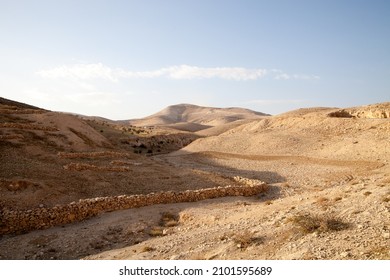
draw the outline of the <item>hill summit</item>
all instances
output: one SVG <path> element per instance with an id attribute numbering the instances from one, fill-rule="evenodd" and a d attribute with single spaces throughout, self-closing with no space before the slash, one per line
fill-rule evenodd
<path id="1" fill-rule="evenodd" d="M 183 130 L 193 131 L 197 131 L 208 128 L 243 120 L 251 120 L 258 119 L 265 116 L 270 116 L 267 114 L 242 108 L 223 108 L 207 107 L 189 104 L 178 104 L 176 105 L 169 106 L 159 112 L 147 117 L 139 119 L 129 120 L 130 124 L 138 126 L 165 126 Z"/>

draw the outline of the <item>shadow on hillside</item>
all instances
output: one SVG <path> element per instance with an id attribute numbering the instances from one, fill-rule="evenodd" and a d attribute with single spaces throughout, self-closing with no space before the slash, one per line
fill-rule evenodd
<path id="1" fill-rule="evenodd" d="M 182 150 L 180 155 L 176 156 L 170 156 L 168 155 L 165 159 L 165 163 L 166 163 L 177 168 L 189 168 L 195 170 L 200 170 L 206 172 L 214 173 L 217 175 L 225 177 L 231 177 L 238 176 L 263 181 L 268 184 L 272 184 L 286 182 L 286 178 L 280 175 L 279 173 L 271 171 L 255 170 L 249 170 L 236 168 L 219 164 L 209 156 L 205 156 L 201 154 L 197 153 L 189 153 Z M 164 156 L 160 157 L 160 158 L 164 159 Z"/>
<path id="2" fill-rule="evenodd" d="M 288 180 L 285 177 L 276 172 L 269 171 L 240 169 L 226 166 L 219 164 L 214 160 L 208 156 L 205 156 L 201 154 L 189 153 L 182 150 L 180 156 L 171 157 L 172 161 L 174 162 L 176 158 L 185 160 L 180 160 L 176 163 L 177 167 L 189 165 L 191 167 L 196 170 L 201 170 L 205 172 L 209 172 L 217 174 L 220 176 L 225 177 L 233 178 L 234 176 L 238 176 L 250 179 L 259 180 L 264 182 L 268 184 L 268 189 L 266 193 L 262 193 L 258 195 L 255 199 L 260 202 L 268 201 L 276 199 L 282 196 L 281 188 L 276 184 L 285 182 Z M 235 183 L 233 180 L 233 184 Z"/>
<path id="3" fill-rule="evenodd" d="M 273 184 L 287 181 L 284 177 L 275 172 L 240 169 L 219 165 L 211 158 L 203 157 L 199 155 L 186 154 L 173 160 L 167 160 L 163 157 L 159 157 L 157 168 L 160 164 L 169 166 L 168 170 L 186 169 L 192 171 L 192 175 L 184 180 L 193 180 L 198 177 L 204 188 L 216 186 L 216 178 L 223 182 L 228 182 L 232 185 L 237 183 L 231 178 L 237 176 L 264 181 L 269 184 L 269 191 L 253 197 L 227 197 L 200 201 L 192 203 L 180 203 L 161 205 L 154 205 L 140 208 L 117 211 L 110 213 L 105 213 L 93 218 L 79 222 L 38 231 L 34 231 L 26 234 L 9 237 L 0 240 L 0 248 L 6 249 L 13 244 L 21 244 L 11 250 L 19 254 L 0 255 L 0 259 L 77 259 L 115 249 L 119 249 L 138 244 L 152 238 L 161 238 L 170 231 L 176 231 L 175 227 L 161 226 L 161 216 L 167 212 L 173 217 L 179 217 L 181 213 L 192 208 L 211 208 L 215 205 L 226 203 L 234 204 L 238 207 L 244 207 L 251 204 L 264 203 L 270 200 L 276 199 L 281 196 L 281 189 Z M 174 189 L 173 180 L 169 190 L 181 191 L 184 185 Z M 136 229 L 135 224 L 144 224 L 143 228 Z M 136 250 L 148 250 L 147 245 Z M 65 246 L 65 244 L 72 244 L 73 248 Z M 54 238 L 46 241 L 48 236 L 52 236 Z M 177 218 L 179 225 L 184 222 Z M 160 180 L 156 177 L 149 180 Z M 151 165 L 151 170 L 157 166 Z M 203 218 L 208 219 L 207 214 Z M 200 188 L 198 186 L 191 189 Z"/>

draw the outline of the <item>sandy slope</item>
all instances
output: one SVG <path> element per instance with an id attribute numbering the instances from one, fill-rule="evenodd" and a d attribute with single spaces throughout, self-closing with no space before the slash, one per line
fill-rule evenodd
<path id="1" fill-rule="evenodd" d="M 301 155 L 324 158 L 349 159 L 390 160 L 390 143 L 389 139 L 390 129 L 390 123 L 388 118 L 377 119 L 357 118 L 337 118 L 328 116 L 335 109 L 321 109 L 313 112 L 306 110 L 294 112 L 245 124 L 217 136 L 200 139 L 186 147 L 180 152 L 217 151 L 229 151 L 233 153 L 252 155 L 257 154 L 268 155 Z"/>

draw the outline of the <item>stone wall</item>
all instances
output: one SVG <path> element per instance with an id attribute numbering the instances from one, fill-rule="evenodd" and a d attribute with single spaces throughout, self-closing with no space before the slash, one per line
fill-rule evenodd
<path id="1" fill-rule="evenodd" d="M 4 209 L 0 210 L 0 235 L 16 233 L 24 233 L 38 229 L 42 229 L 84 220 L 97 215 L 101 213 L 140 207 L 157 204 L 161 204 L 187 202 L 193 202 L 208 199 L 230 196 L 251 196 L 267 191 L 267 185 L 263 182 L 257 181 L 257 184 L 250 184 L 229 186 L 186 191 L 182 192 L 167 192 L 153 193 L 145 195 L 124 195 L 112 197 L 101 197 L 81 200 L 65 205 L 61 205 L 50 208 L 36 208 L 31 210 L 19 211 Z"/>
<path id="2" fill-rule="evenodd" d="M 332 112 L 327 115 L 331 117 L 342 118 L 358 118 L 377 119 L 390 118 L 390 102 L 387 103 L 377 104 L 360 107 L 347 109 L 343 109 L 333 112 Z"/>

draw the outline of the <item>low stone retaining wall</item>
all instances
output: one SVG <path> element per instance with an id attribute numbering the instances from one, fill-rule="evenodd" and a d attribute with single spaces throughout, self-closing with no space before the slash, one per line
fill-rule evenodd
<path id="1" fill-rule="evenodd" d="M 266 183 L 260 182 L 257 185 L 229 186 L 186 191 L 182 192 L 167 192 L 153 193 L 145 195 L 124 195 L 112 197 L 101 197 L 89 199 L 85 199 L 65 205 L 56 206 L 51 208 L 36 208 L 31 210 L 21 211 L 14 211 L 7 209 L 0 210 L 0 235 L 16 233 L 25 233 L 33 230 L 42 229 L 84 220 L 97 215 L 101 213 L 119 210 L 142 207 L 149 205 L 188 202 L 193 202 L 208 199 L 230 196 L 252 196 L 266 191 L 268 187 Z"/>

